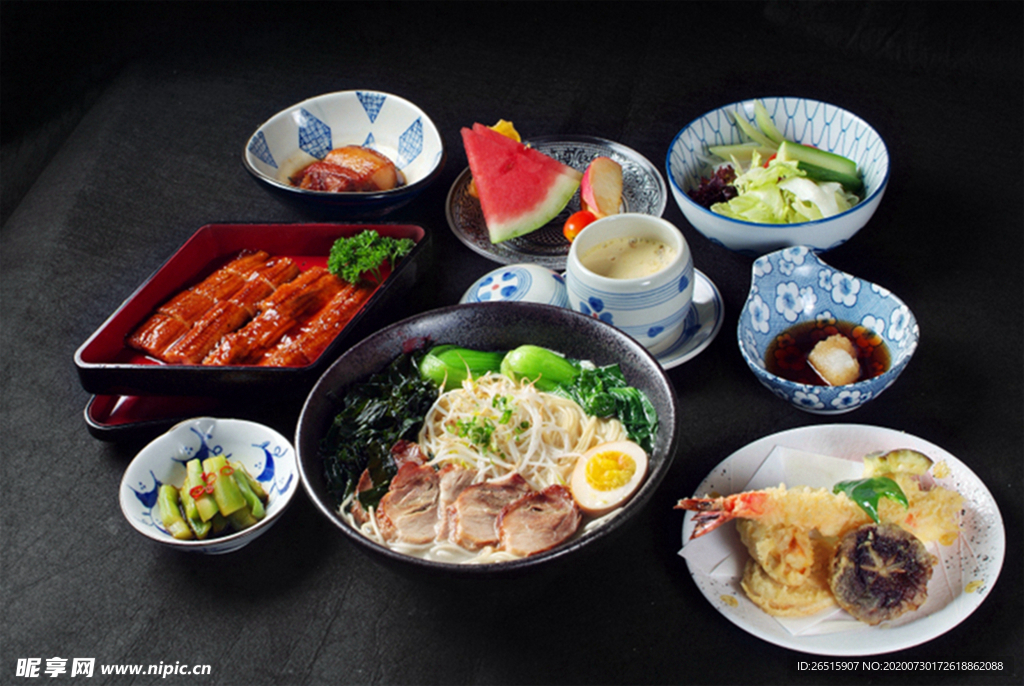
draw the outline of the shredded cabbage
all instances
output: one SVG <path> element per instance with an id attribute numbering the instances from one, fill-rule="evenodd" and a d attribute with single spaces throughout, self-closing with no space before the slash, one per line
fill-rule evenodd
<path id="1" fill-rule="evenodd" d="M 714 204 L 710 209 L 715 213 L 738 220 L 755 223 L 796 223 L 821 219 L 836 215 L 853 207 L 860 200 L 857 196 L 844 190 L 841 184 L 833 182 L 816 182 L 807 178 L 805 173 L 797 167 L 797 163 L 776 158 L 770 159 L 766 166 L 762 166 L 760 156 L 755 152 L 749 168 L 737 174 L 733 184 L 739 195 L 728 201 Z M 739 168 L 737 160 L 733 160 L 734 167 Z"/>

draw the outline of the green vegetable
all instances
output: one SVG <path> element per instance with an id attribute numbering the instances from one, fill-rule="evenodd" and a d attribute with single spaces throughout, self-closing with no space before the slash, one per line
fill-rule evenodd
<path id="1" fill-rule="evenodd" d="M 419 363 L 420 377 L 430 380 L 447 391 L 460 387 L 463 381 L 470 376 L 475 378 L 490 372 L 498 372 L 506 352 L 489 352 L 472 350 L 451 345 L 441 345 L 430 349 Z"/>
<path id="2" fill-rule="evenodd" d="M 415 440 L 427 412 L 438 396 L 438 389 L 434 382 L 420 377 L 418 361 L 413 355 L 402 354 L 386 368 L 364 381 L 351 386 L 339 402 L 339 411 L 321 443 L 320 449 L 328 492 L 339 503 L 354 490 L 363 471 L 369 469 L 374 489 L 360 494 L 360 500 L 366 506 L 374 505 L 387 490 L 391 477 L 398 471 L 389 450 L 400 439 Z"/>
<path id="3" fill-rule="evenodd" d="M 723 159 L 732 161 L 735 168 L 741 170 L 748 167 L 752 164 L 754 152 L 758 154 L 761 159 L 767 159 L 777 152 L 776 147 L 769 147 L 756 143 L 742 143 L 729 145 L 710 146 L 708 149 L 710 153 Z"/>
<path id="4" fill-rule="evenodd" d="M 563 357 L 545 348 L 533 345 L 522 345 L 506 354 L 500 365 L 501 373 L 515 380 L 527 379 L 533 382 L 537 390 L 548 391 L 572 384 L 580 372 L 579 367 Z"/>
<path id="5" fill-rule="evenodd" d="M 209 522 L 218 512 L 218 506 L 211 493 L 205 491 L 197 496 L 193 496 L 199 516 L 203 522 Z M 189 461 L 186 465 L 186 478 L 185 485 L 189 490 L 199 487 L 205 486 L 202 463 L 198 458 Z"/>
<path id="6" fill-rule="evenodd" d="M 772 142 L 777 145 L 781 144 L 785 140 L 781 132 L 777 129 L 766 108 L 760 100 L 755 100 L 754 106 L 755 116 L 755 120 L 762 133 Z"/>
<path id="7" fill-rule="evenodd" d="M 222 454 L 207 458 L 203 463 L 204 473 L 215 475 L 213 495 L 221 515 L 227 517 L 246 506 L 246 502 L 234 480 L 231 476 L 231 468 Z"/>
<path id="8" fill-rule="evenodd" d="M 639 445 L 649 454 L 653 451 L 658 425 L 657 413 L 652 403 L 642 391 L 629 385 L 619 366 L 614 364 L 602 367 L 579 366 L 579 374 L 574 383 L 554 390 L 559 394 L 574 400 L 589 414 L 603 418 L 614 417 L 622 422 L 630 439 Z"/>
<path id="9" fill-rule="evenodd" d="M 761 166 L 759 156 L 755 153 L 753 163 L 747 171 L 738 174 L 733 184 L 739 194 L 727 202 L 714 203 L 711 208 L 712 212 L 743 221 L 773 224 L 802 222 L 825 218 L 851 208 L 859 200 L 856 196 L 846 192 L 839 183 L 815 183 L 806 179 L 806 173 L 799 168 L 796 162 L 784 160 L 781 156 L 770 160 L 765 168 Z"/>
<path id="10" fill-rule="evenodd" d="M 203 521 L 198 511 L 195 500 L 190 493 L 189 481 L 186 479 L 185 485 L 180 489 L 179 493 L 181 505 L 187 522 L 189 526 L 196 538 L 201 540 L 207 537 L 212 527 L 211 523 L 207 521 Z"/>
<path id="11" fill-rule="evenodd" d="M 168 533 L 176 539 L 182 540 L 193 539 L 193 533 L 182 516 L 179 506 L 179 498 L 178 489 L 170 484 L 161 484 L 158 493 L 158 505 L 160 509 L 162 522 Z"/>
<path id="12" fill-rule="evenodd" d="M 760 145 L 771 148 L 777 148 L 778 142 L 773 140 L 767 135 L 758 129 L 739 113 L 731 113 L 732 119 L 739 129 L 749 138 Z"/>
<path id="13" fill-rule="evenodd" d="M 898 484 L 892 479 L 885 477 L 874 477 L 870 478 L 838 482 L 833 489 L 835 494 L 844 493 L 864 510 L 875 522 L 879 522 L 878 509 L 880 498 L 886 497 L 901 503 L 904 507 L 909 508 L 909 504 L 906 496 Z"/>
<path id="14" fill-rule="evenodd" d="M 266 514 L 264 503 L 251 487 L 248 479 L 244 467 L 239 468 L 234 466 L 234 471 L 231 477 L 234 481 L 246 504 L 245 510 L 249 512 L 254 519 L 258 521 L 264 518 Z"/>
<path id="15" fill-rule="evenodd" d="M 799 169 L 805 173 L 807 177 L 815 181 L 836 182 L 842 184 L 846 190 L 852 193 L 860 193 L 863 189 L 863 182 L 857 170 L 856 163 L 845 157 L 830 152 L 788 141 L 784 141 L 779 145 L 778 152 L 779 159 L 785 161 L 796 162 Z"/>
<path id="16" fill-rule="evenodd" d="M 265 503 L 269 500 L 269 495 L 257 479 L 251 475 L 241 462 L 231 460 L 230 465 L 236 470 L 235 473 L 240 474 L 245 478 L 248 483 L 249 487 L 257 496 L 261 500 Z"/>
<path id="17" fill-rule="evenodd" d="M 416 244 L 412 239 L 388 237 L 372 230 L 366 230 L 348 237 L 341 237 L 333 243 L 328 259 L 328 271 L 355 285 L 363 278 L 373 283 L 381 283 L 383 279 L 383 268 L 386 263 L 392 269 L 398 260 L 410 252 Z"/>

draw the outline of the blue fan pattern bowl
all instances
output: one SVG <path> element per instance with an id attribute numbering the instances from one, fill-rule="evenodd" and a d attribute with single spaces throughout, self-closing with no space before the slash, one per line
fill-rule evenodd
<path id="1" fill-rule="evenodd" d="M 708 153 L 708 146 L 740 143 L 746 141 L 730 117 L 736 115 L 753 122 L 754 100 L 738 102 L 711 111 L 690 123 L 676 135 L 667 153 L 666 168 L 672 195 L 689 223 L 708 239 L 731 250 L 753 257 L 785 247 L 804 245 L 823 252 L 845 243 L 863 227 L 877 210 L 886 189 L 889 177 L 889 154 L 884 141 L 871 126 L 855 115 L 836 106 L 809 99 L 790 97 L 760 97 L 776 126 L 787 139 L 839 154 L 855 161 L 862 174 L 866 190 L 864 199 L 850 210 L 826 219 L 795 224 L 755 224 L 732 219 L 714 213 L 693 201 L 686 193 L 699 186 L 702 177 L 710 176 L 718 159 Z"/>
<path id="2" fill-rule="evenodd" d="M 919 338 L 919 327 L 914 315 L 906 304 L 886 289 L 836 269 L 825 263 L 807 246 L 795 246 L 762 256 L 753 263 L 749 294 L 740 314 L 738 329 L 738 341 L 741 354 L 759 381 L 776 395 L 804 411 L 825 415 L 845 413 L 860 407 L 877 397 L 894 382 L 906 367 L 916 349 Z M 830 323 L 842 321 L 860 325 L 882 337 L 889 351 L 891 360 L 888 370 L 876 377 L 841 386 L 821 386 L 797 383 L 779 377 L 767 371 L 765 359 L 769 347 L 778 336 L 795 325 L 807 321 Z"/>
<path id="3" fill-rule="evenodd" d="M 278 113 L 261 125 L 248 140 L 243 155 L 244 166 L 256 179 L 285 198 L 309 205 L 332 208 L 349 217 L 381 216 L 411 201 L 441 173 L 446 154 L 440 133 L 430 118 L 414 104 L 396 95 L 375 91 L 343 91 L 310 98 Z M 359 145 L 377 150 L 392 160 L 405 178 L 405 184 L 391 191 L 339 193 L 301 189 L 291 184 L 289 178 L 307 165 L 322 158 L 333 149 L 347 145 Z"/>

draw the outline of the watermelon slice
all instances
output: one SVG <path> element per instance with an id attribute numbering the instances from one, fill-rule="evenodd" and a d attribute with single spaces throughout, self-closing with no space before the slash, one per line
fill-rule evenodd
<path id="1" fill-rule="evenodd" d="M 472 129 L 462 128 L 461 132 L 471 172 L 476 185 L 482 211 L 491 242 L 498 243 L 535 231 L 556 217 L 568 203 L 579 186 L 582 173 L 540 152 L 478 123 Z"/>

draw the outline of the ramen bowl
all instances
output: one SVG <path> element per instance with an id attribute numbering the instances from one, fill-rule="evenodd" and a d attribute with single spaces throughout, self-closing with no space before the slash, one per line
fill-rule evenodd
<path id="1" fill-rule="evenodd" d="M 256 180 L 283 199 L 310 208 L 330 210 L 332 214 L 347 217 L 378 217 L 393 211 L 413 200 L 441 174 L 446 156 L 446 151 L 439 130 L 427 114 L 416 105 L 396 95 L 372 90 L 356 90 L 330 93 L 308 99 L 282 110 L 260 125 L 247 141 L 243 153 L 243 164 Z M 333 149 L 348 145 L 358 145 L 374 149 L 390 159 L 404 178 L 404 183 L 391 190 L 372 192 L 334 192 L 306 190 L 295 185 L 288 179 L 307 165 L 321 159 Z"/>
<path id="2" fill-rule="evenodd" d="M 119 496 L 122 511 L 131 526 L 147 538 L 179 551 L 218 554 L 233 552 L 247 545 L 266 532 L 278 521 L 298 489 L 298 474 L 295 452 L 290 441 L 270 427 L 246 420 L 199 417 L 181 422 L 143 448 L 130 463 L 123 476 Z M 254 525 L 236 532 L 219 536 L 211 535 L 204 539 L 179 540 L 169 534 L 162 521 L 157 495 L 161 484 L 183 485 L 186 477 L 186 463 L 190 460 L 222 455 L 232 462 L 240 462 L 267 494 L 266 515 Z"/>
<path id="3" fill-rule="evenodd" d="M 342 536 L 381 564 L 417 577 L 469 580 L 528 575 L 558 568 L 561 563 L 607 544 L 614 535 L 626 529 L 649 502 L 669 468 L 679 442 L 677 399 L 672 384 L 654 357 L 632 338 L 610 325 L 562 307 L 536 303 L 510 302 L 465 304 L 429 311 L 401 321 L 370 336 L 347 351 L 325 372 L 308 397 L 300 415 L 295 440 L 304 488 L 317 509 L 340 530 Z M 650 455 L 646 478 L 629 501 L 601 526 L 580 533 L 552 549 L 522 558 L 486 564 L 465 564 L 430 560 L 397 552 L 362 535 L 338 513 L 338 504 L 329 493 L 319 447 L 339 409 L 339 402 L 349 387 L 383 369 L 404 352 L 446 342 L 477 350 L 510 350 L 526 343 L 549 348 L 572 358 L 587 359 L 598 365 L 618 363 L 628 383 L 646 393 L 657 413 L 659 426 Z"/>
<path id="4" fill-rule="evenodd" d="M 666 170 L 672 195 L 687 221 L 706 238 L 735 252 L 754 257 L 782 248 L 803 245 L 821 253 L 843 244 L 865 226 L 877 209 L 885 192 L 889 178 L 889 154 L 883 139 L 870 125 L 849 111 L 820 101 L 791 97 L 766 97 L 758 99 L 764 104 L 776 127 L 786 139 L 841 155 L 856 162 L 865 186 L 864 198 L 849 210 L 821 220 L 789 224 L 764 224 L 741 221 L 717 214 L 695 202 L 687 193 L 699 186 L 702 178 L 711 176 L 715 165 L 722 161 L 708 152 L 709 146 L 741 143 L 747 141 L 732 119 L 737 115 L 753 122 L 755 99 L 736 102 L 708 112 L 687 125 L 674 138 L 667 153 Z"/>
<path id="5" fill-rule="evenodd" d="M 914 314 L 904 302 L 885 288 L 834 268 L 827 264 L 807 246 L 795 246 L 762 256 L 753 263 L 750 291 L 739 317 L 738 341 L 741 354 L 758 381 L 778 397 L 809 414 L 836 415 L 852 411 L 875 399 L 893 384 L 907 366 L 918 345 L 919 327 Z M 862 350 L 885 347 L 887 363 L 880 374 L 852 383 L 832 386 L 797 382 L 780 376 L 769 368 L 769 358 L 775 358 L 792 367 L 800 363 L 794 330 L 818 330 L 827 336 L 838 331 L 851 337 Z"/>

